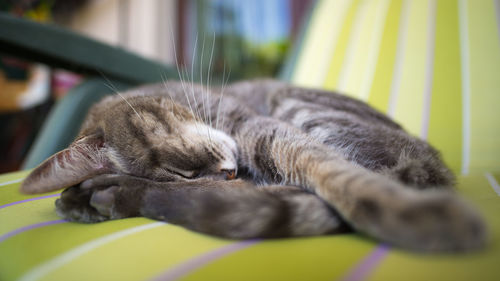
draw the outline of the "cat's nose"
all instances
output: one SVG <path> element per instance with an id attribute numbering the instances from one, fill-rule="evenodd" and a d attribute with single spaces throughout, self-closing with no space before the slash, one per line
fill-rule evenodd
<path id="1" fill-rule="evenodd" d="M 223 172 L 225 175 L 226 180 L 232 180 L 236 178 L 236 173 L 235 169 L 222 169 L 221 172 Z"/>

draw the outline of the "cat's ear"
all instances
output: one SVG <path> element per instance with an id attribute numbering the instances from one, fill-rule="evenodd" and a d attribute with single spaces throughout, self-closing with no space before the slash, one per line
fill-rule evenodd
<path id="1" fill-rule="evenodd" d="M 79 138 L 71 144 L 68 148 L 57 153 L 46 160 L 33 170 L 24 181 L 21 186 L 20 191 L 26 194 L 32 194 L 48 192 L 68 187 L 79 183 L 98 174 L 108 173 L 112 171 L 110 162 L 105 153 L 105 149 L 103 137 L 99 134 L 94 134 Z"/>

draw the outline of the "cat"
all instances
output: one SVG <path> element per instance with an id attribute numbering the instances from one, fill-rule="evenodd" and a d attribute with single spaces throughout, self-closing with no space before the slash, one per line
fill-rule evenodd
<path id="1" fill-rule="evenodd" d="M 56 203 L 57 214 L 68 220 L 88 223 L 138 216 L 167 221 L 199 232 L 235 239 L 320 235 L 353 230 L 394 246 L 420 251 L 465 251 L 482 248 L 487 240 L 487 227 L 479 213 L 453 192 L 454 176 L 441 160 L 438 152 L 427 143 L 406 133 L 401 126 L 363 102 L 332 92 L 298 87 L 276 80 L 261 79 L 239 82 L 220 88 L 211 88 L 184 81 L 144 86 L 121 94 L 107 97 L 92 107 L 76 140 L 66 149 L 54 155 L 32 171 L 22 184 L 21 191 L 25 193 L 37 193 L 66 188 Z"/>

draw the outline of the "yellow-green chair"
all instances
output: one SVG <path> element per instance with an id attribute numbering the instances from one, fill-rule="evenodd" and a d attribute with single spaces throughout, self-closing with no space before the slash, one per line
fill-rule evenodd
<path id="1" fill-rule="evenodd" d="M 485 250 L 475 253 L 456 255 L 422 255 L 391 248 L 356 234 L 292 239 L 238 241 L 224 240 L 192 232 L 176 226 L 141 218 L 135 218 L 88 225 L 64 222 L 55 213 L 53 204 L 57 194 L 32 197 L 18 194 L 17 189 L 26 171 L 0 176 L 0 280 L 419 280 L 500 280 L 500 187 L 500 110 L 496 109 L 500 98 L 500 1 L 488 0 L 338 0 L 320 0 L 315 5 L 281 77 L 299 85 L 336 89 L 366 101 L 392 116 L 412 133 L 427 139 L 442 152 L 445 160 L 459 176 L 458 191 L 479 207 L 488 220 L 491 230 L 491 241 Z"/>

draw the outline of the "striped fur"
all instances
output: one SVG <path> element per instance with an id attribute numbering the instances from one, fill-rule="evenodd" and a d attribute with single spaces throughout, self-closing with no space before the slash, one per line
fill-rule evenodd
<path id="1" fill-rule="evenodd" d="M 405 133 L 400 126 L 363 103 L 334 93 L 293 87 L 272 79 L 236 83 L 227 88 L 224 97 L 201 86 L 176 82 L 139 88 L 124 95 L 126 101 L 117 97 L 107 98 L 92 109 L 80 136 L 100 134 L 104 144 L 100 150 L 108 155 L 108 170 L 113 175 L 91 176 L 82 185 L 69 188 L 57 202 L 58 213 L 72 220 L 89 222 L 140 215 L 179 224 L 197 231 L 230 238 L 272 237 L 316 235 L 343 231 L 351 227 L 372 237 L 405 248 L 442 251 L 475 249 L 485 244 L 486 228 L 477 212 L 450 191 L 454 178 L 441 161 L 438 153 L 426 143 Z M 44 172 L 45 178 L 66 176 L 62 169 L 51 174 Z M 236 170 L 246 181 L 227 181 Z M 22 190 L 34 190 L 29 183 Z M 37 180 L 28 178 L 30 184 Z"/>

